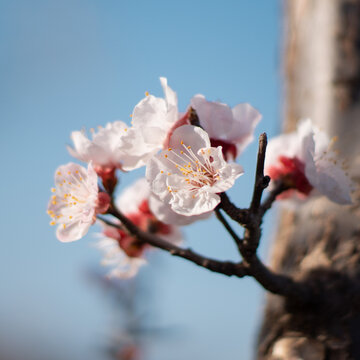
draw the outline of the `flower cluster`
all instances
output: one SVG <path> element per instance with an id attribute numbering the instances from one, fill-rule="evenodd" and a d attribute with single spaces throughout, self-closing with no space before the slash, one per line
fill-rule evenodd
<path id="1" fill-rule="evenodd" d="M 239 104 L 232 108 L 224 103 L 207 101 L 203 95 L 195 95 L 190 101 L 190 105 L 185 113 L 179 113 L 177 95 L 168 85 L 166 78 L 160 78 L 165 96 L 161 98 L 148 94 L 133 109 L 131 127 L 120 121 L 109 123 L 97 131 L 91 130 L 91 140 L 84 131 L 72 131 L 73 147 L 68 147 L 70 154 L 77 159 L 88 164 L 87 169 L 77 164 L 71 163 L 59 167 L 55 173 L 55 186 L 48 207 L 52 225 L 58 224 L 57 236 L 60 241 L 74 241 L 84 236 L 99 214 L 113 214 L 115 209 L 123 214 L 142 231 L 157 235 L 173 244 L 181 240 L 179 227 L 209 217 L 220 202 L 220 195 L 232 187 L 238 177 L 244 173 L 243 168 L 235 162 L 254 137 L 254 130 L 261 118 L 259 112 L 249 104 Z M 331 146 L 331 141 L 308 120 L 301 123 L 297 132 L 277 137 L 269 143 L 265 171 L 272 179 L 272 186 L 280 182 L 287 189 L 278 197 L 285 198 L 297 196 L 303 198 L 318 194 L 326 195 L 330 200 L 343 204 L 351 203 L 351 183 L 343 165 L 339 163 Z M 98 246 L 105 254 L 104 263 L 114 266 L 110 275 L 125 277 L 134 275 L 145 262 L 144 255 L 150 247 L 135 236 L 130 234 L 119 220 L 105 221 L 99 217 L 103 230 Z M 114 197 L 117 180 L 117 170 L 130 171 L 146 165 L 146 179 L 139 180 L 125 190 L 118 198 Z M 196 113 L 196 124 L 191 116 Z"/>

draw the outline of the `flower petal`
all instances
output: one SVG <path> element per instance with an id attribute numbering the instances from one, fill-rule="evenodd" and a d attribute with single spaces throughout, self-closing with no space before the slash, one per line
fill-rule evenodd
<path id="1" fill-rule="evenodd" d="M 157 196 L 154 195 L 150 197 L 149 205 L 151 210 L 157 218 L 159 220 L 166 224 L 177 225 L 181 226 L 190 224 L 196 221 L 206 219 L 211 216 L 212 212 L 204 213 L 200 215 L 188 216 L 181 215 L 173 211 L 170 204 L 164 202 L 160 200 Z"/>
<path id="2" fill-rule="evenodd" d="M 208 135 L 205 131 L 198 127 L 190 125 L 185 125 L 176 129 L 173 133 L 170 139 L 170 147 L 180 149 L 183 147 L 182 143 L 183 141 L 184 146 L 188 147 L 190 146 L 193 152 L 197 153 L 199 149 L 204 148 L 210 147 L 210 140 Z"/>
<path id="3" fill-rule="evenodd" d="M 180 195 L 176 194 L 173 198 L 171 205 L 172 209 L 179 214 L 187 216 L 198 215 L 206 213 L 212 211 L 220 202 L 220 198 L 217 194 L 211 193 L 207 191 L 199 191 L 194 197 L 190 192 L 185 192 Z"/>

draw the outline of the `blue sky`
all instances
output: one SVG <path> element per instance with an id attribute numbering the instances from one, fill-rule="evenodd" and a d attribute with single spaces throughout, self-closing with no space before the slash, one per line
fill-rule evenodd
<path id="1" fill-rule="evenodd" d="M 10 1 L 0 0 L 0 148 L 2 156 L 1 197 L 3 205 L 0 209 L 2 228 L 0 259 L 0 349 L 10 353 L 27 354 L 27 359 L 106 359 L 97 346 L 105 343 L 113 325 L 113 310 L 103 293 L 86 279 L 86 269 L 99 267 L 100 255 L 91 245 L 94 241 L 92 233 L 76 243 L 64 244 L 57 241 L 45 211 L 56 166 L 72 160 L 65 148 L 71 131 L 94 127 L 118 119 L 130 122 L 129 114 L 146 91 L 162 97 L 159 76 L 167 76 L 170 86 L 178 93 L 180 110 L 184 110 L 193 94 L 201 93 L 211 100 L 219 100 L 233 106 L 241 102 L 249 102 L 264 115 L 256 134 L 265 131 L 271 136 L 278 132 L 280 119 L 281 41 L 282 15 L 279 1 L 257 0 L 200 1 L 78 0 L 18 0 Z M 156 326 L 183 329 L 181 336 L 149 341 L 146 360 L 161 360 L 237 358 L 247 359 L 251 357 L 255 333 L 260 319 L 264 293 L 254 281 L 228 278 L 202 270 L 189 263 L 159 253 L 152 257 L 156 264 L 148 266 L 146 279 L 151 282 L 152 301 L 146 311 L 156 313 Z M 235 248 L 220 225 L 214 219 L 185 228 L 188 244 L 196 250 L 221 259 L 237 259 Z M 256 154 L 256 144 L 252 144 L 240 160 L 246 172 L 230 193 L 234 201 L 242 207 L 248 204 Z M 143 174 L 142 170 L 122 176 L 120 183 L 124 186 Z M 265 236 L 270 237 L 270 222 L 267 218 Z M 269 242 L 265 239 L 261 249 L 264 255 Z"/>

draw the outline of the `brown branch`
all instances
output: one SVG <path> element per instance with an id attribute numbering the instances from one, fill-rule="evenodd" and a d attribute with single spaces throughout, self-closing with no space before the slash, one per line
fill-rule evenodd
<path id="1" fill-rule="evenodd" d="M 172 255 L 186 259 L 199 266 L 214 272 L 230 276 L 244 277 L 247 273 L 246 267 L 241 263 L 236 263 L 228 261 L 220 261 L 208 258 L 205 257 L 196 253 L 190 249 L 185 249 L 168 242 L 153 234 L 150 234 L 141 230 L 134 224 L 113 205 L 110 208 L 108 213 L 120 220 L 122 224 L 128 231 L 131 234 L 140 241 L 169 252 Z"/>
<path id="2" fill-rule="evenodd" d="M 134 236 L 140 241 L 169 252 L 171 255 L 183 258 L 199 266 L 214 272 L 223 274 L 229 276 L 235 276 L 241 278 L 248 275 L 253 277 L 267 290 L 275 294 L 290 297 L 295 297 L 299 301 L 307 301 L 311 298 L 309 289 L 301 284 L 296 282 L 289 277 L 284 275 L 275 274 L 270 270 L 254 255 L 248 256 L 244 247 L 240 246 L 245 262 L 243 263 L 236 263 L 228 261 L 220 261 L 208 258 L 198 254 L 189 249 L 184 249 L 170 243 L 152 234 L 147 233 L 141 230 L 119 211 L 113 205 L 108 213 L 119 219 L 124 227 Z M 117 223 L 112 225 L 121 228 Z"/>

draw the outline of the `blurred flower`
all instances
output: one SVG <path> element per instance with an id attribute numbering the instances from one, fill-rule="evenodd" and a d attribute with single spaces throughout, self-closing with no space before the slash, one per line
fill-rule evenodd
<path id="1" fill-rule="evenodd" d="M 189 125 L 184 125 L 175 130 L 170 139 L 169 148 L 151 158 L 147 165 L 146 176 L 150 183 L 151 189 L 162 201 L 171 205 L 172 210 L 179 214 L 187 216 L 197 215 L 209 212 L 215 208 L 221 200 L 218 194 L 227 190 L 233 186 L 236 178 L 243 174 L 243 170 L 241 166 L 235 163 L 229 164 L 224 160 L 221 146 L 215 148 L 210 146 L 210 140 L 208 134 L 201 128 Z"/>
<path id="2" fill-rule="evenodd" d="M 110 198 L 106 193 L 99 193 L 98 190 L 97 176 L 90 161 L 87 169 L 75 163 L 70 163 L 58 167 L 55 173 L 55 184 L 56 188 L 52 188 L 53 194 L 48 205 L 48 213 L 53 220 L 49 223 L 52 225 L 58 224 L 56 233 L 57 237 L 60 241 L 67 242 L 78 240 L 86 234 L 89 228 L 95 221 L 96 214 L 106 212 L 109 206 Z"/>
<path id="3" fill-rule="evenodd" d="M 104 257 L 103 264 L 113 266 L 113 269 L 109 275 L 123 278 L 131 277 L 135 275 L 140 267 L 145 264 L 144 253 L 150 246 L 139 241 L 124 229 L 118 228 L 104 224 L 104 229 L 97 247 L 104 252 Z M 157 219 L 150 209 L 149 206 L 150 189 L 146 179 L 142 178 L 126 189 L 116 201 L 116 205 L 124 214 L 129 219 L 142 230 L 153 234 L 157 234 L 167 241 L 174 243 L 180 243 L 182 238 L 178 228 L 174 226 L 165 224 Z M 121 225 L 119 221 L 115 224 Z"/>
<path id="4" fill-rule="evenodd" d="M 326 134 L 314 126 L 309 118 L 301 122 L 296 132 L 281 135 L 271 140 L 268 144 L 265 165 L 265 173 L 270 176 L 273 181 L 281 180 L 291 189 L 280 196 L 286 198 L 296 195 L 301 198 L 307 197 L 310 193 L 315 195 L 319 193 L 340 204 L 348 204 L 352 202 L 350 194 L 352 190 L 352 183 L 348 175 L 346 174 L 344 162 L 340 162 L 336 153 L 332 148 L 336 138 L 330 140 Z"/>

